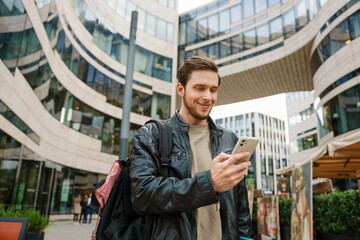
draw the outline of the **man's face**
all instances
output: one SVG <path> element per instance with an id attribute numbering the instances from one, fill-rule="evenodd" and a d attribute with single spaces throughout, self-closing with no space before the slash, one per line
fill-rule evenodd
<path id="1" fill-rule="evenodd" d="M 198 124 L 204 124 L 209 116 L 211 110 L 215 103 L 217 99 L 218 82 L 218 78 L 217 73 L 207 70 L 195 70 L 190 75 L 185 88 L 184 88 L 182 84 L 178 83 L 177 90 L 179 94 L 182 99 L 182 105 L 180 111 L 184 115 L 189 125 Z"/>

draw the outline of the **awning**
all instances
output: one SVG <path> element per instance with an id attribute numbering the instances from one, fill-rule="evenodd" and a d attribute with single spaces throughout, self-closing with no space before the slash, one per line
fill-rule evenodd
<path id="1" fill-rule="evenodd" d="M 349 177 L 355 179 L 356 177 L 356 171 L 360 169 L 360 129 L 358 129 L 338 137 L 318 149 L 314 154 L 300 162 L 297 162 L 291 165 L 276 171 L 276 175 L 291 175 L 291 171 L 299 166 L 303 165 L 310 162 L 313 162 L 313 177 L 316 178 L 348 179 Z"/>

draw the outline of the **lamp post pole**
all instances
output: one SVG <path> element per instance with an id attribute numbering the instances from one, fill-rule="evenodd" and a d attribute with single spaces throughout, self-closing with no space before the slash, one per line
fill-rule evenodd
<path id="1" fill-rule="evenodd" d="M 120 146 L 119 153 L 119 160 L 125 160 L 127 156 L 128 148 L 128 143 L 130 124 L 130 116 L 132 100 L 132 89 L 133 75 L 135 55 L 135 44 L 137 24 L 138 11 L 132 11 L 130 33 L 129 44 L 127 60 L 125 89 L 124 94 L 123 114 L 121 122 Z"/>

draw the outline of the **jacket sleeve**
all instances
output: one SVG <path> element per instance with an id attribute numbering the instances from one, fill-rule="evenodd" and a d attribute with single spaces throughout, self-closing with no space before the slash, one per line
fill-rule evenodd
<path id="1" fill-rule="evenodd" d="M 245 177 L 238 185 L 238 217 L 239 235 L 244 237 L 248 237 L 248 238 L 252 237 L 252 222 L 251 220 L 249 207 L 248 196 L 246 187 L 245 182 Z"/>
<path id="2" fill-rule="evenodd" d="M 194 210 L 199 207 L 209 205 L 218 202 L 218 197 L 214 190 L 211 178 L 210 171 L 202 172 L 198 173 L 192 178 L 179 179 L 174 177 L 165 178 L 160 176 L 158 146 L 157 132 L 157 128 L 155 124 L 149 124 L 139 130 L 134 138 L 134 142 L 131 157 L 130 156 L 131 166 L 130 176 L 131 182 L 131 194 L 134 210 L 140 215 L 157 215 L 167 213 L 189 212 Z"/>

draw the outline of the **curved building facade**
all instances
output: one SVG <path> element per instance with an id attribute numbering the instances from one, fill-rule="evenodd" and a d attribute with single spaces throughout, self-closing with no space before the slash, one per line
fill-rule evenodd
<path id="1" fill-rule="evenodd" d="M 182 14 L 179 19 L 179 50 L 178 63 L 193 55 L 204 55 L 214 59 L 218 63 L 222 82 L 218 94 L 218 105 L 226 104 L 281 93 L 288 93 L 288 105 L 290 144 L 290 163 L 301 161 L 326 145 L 349 136 L 360 131 L 360 78 L 359 74 L 360 60 L 360 0 L 354 0 L 232 0 L 219 0 Z M 360 169 L 358 158 L 360 151 L 358 144 L 352 144 L 354 154 L 343 155 L 345 167 L 352 158 L 352 170 L 345 174 L 330 173 L 333 178 L 355 178 L 355 169 Z M 326 175 L 313 175 L 321 178 Z"/>
<path id="2" fill-rule="evenodd" d="M 138 128 L 151 118 L 166 119 L 175 111 L 175 73 L 177 59 L 177 4 L 175 0 L 160 1 L 152 0 L 144 4 L 138 0 L 105 1 L 95 0 L 38 0 L 34 1 L 0 1 L 0 172 L 0 202 L 6 205 L 28 206 L 40 209 L 44 214 L 72 213 L 72 200 L 74 196 L 88 194 L 99 180 L 107 174 L 114 161 L 118 159 L 121 123 L 130 27 L 130 17 L 133 10 L 138 10 L 138 19 L 135 55 L 133 90 L 130 119 L 130 130 L 129 145 Z"/>

